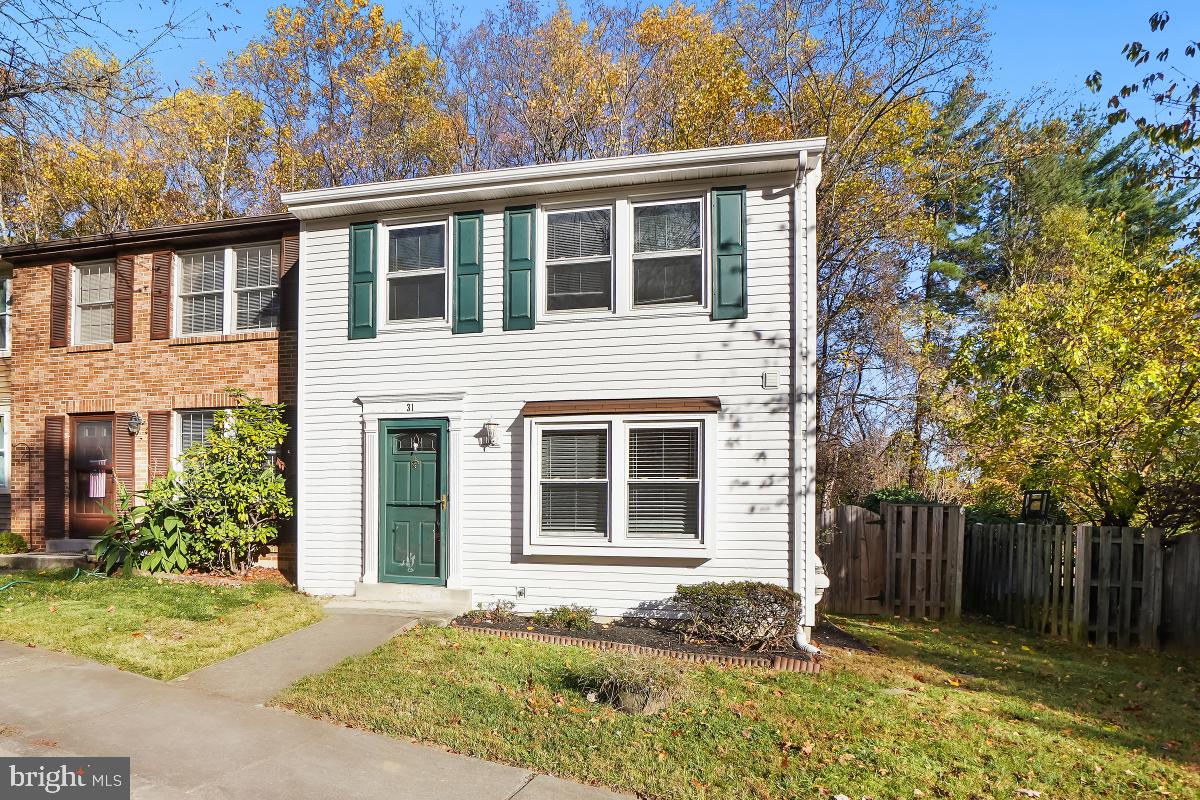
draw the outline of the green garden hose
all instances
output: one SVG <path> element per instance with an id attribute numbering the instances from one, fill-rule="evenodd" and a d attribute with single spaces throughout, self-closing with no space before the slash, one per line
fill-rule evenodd
<path id="1" fill-rule="evenodd" d="M 31 584 L 34 582 L 26 580 L 18 579 L 16 580 L 12 580 L 6 583 L 0 587 L 0 591 L 3 591 L 15 585 L 22 584 Z"/>

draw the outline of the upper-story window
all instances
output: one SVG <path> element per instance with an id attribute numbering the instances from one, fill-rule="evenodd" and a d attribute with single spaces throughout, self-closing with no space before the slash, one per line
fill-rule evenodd
<path id="1" fill-rule="evenodd" d="M 114 314 L 115 270 L 113 262 L 79 265 L 74 268 L 74 324 L 73 339 L 76 344 L 90 344 L 111 343 L 113 339 Z"/>
<path id="2" fill-rule="evenodd" d="M 386 297 L 388 322 L 424 319 L 444 319 L 446 306 L 446 243 L 447 225 L 439 222 L 395 227 L 389 230 Z"/>
<path id="3" fill-rule="evenodd" d="M 633 300 L 635 306 L 701 302 L 703 281 L 703 247 L 702 202 L 698 199 L 636 204 L 633 208 Z"/>
<path id="4" fill-rule="evenodd" d="M 546 272 L 547 278 L 546 303 L 548 311 L 596 308 L 611 309 L 612 263 L 612 209 L 606 207 L 547 212 Z"/>
<path id="5" fill-rule="evenodd" d="M 0 355 L 7 355 L 11 349 L 11 278 L 0 279 Z"/>
<path id="6" fill-rule="evenodd" d="M 279 253 L 277 245 L 264 244 L 242 247 L 235 247 L 181 254 L 179 258 L 178 299 L 178 335 L 185 336 L 230 333 L 274 328 L 278 325 L 279 305 L 278 289 Z"/>

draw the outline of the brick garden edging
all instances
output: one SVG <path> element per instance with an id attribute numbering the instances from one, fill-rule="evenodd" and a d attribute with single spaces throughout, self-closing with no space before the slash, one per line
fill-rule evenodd
<path id="1" fill-rule="evenodd" d="M 501 637 L 512 637 L 552 644 L 574 646 L 602 650 L 610 650 L 671 658 L 696 663 L 710 662 L 728 666 L 768 668 L 776 671 L 817 674 L 821 671 L 820 662 L 778 655 L 768 656 L 736 656 L 649 647 L 627 643 L 583 638 L 529 631 L 499 629 L 453 623 L 453 627 L 466 631 Z"/>

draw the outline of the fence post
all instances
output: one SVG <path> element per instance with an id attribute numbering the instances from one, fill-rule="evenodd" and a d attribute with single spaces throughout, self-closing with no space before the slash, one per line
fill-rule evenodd
<path id="1" fill-rule="evenodd" d="M 1074 532 L 1075 567 L 1074 604 L 1072 619 L 1072 640 L 1077 643 L 1086 643 L 1089 637 L 1088 630 L 1090 615 L 1089 604 L 1091 573 L 1091 528 L 1084 525 L 1076 525 Z"/>
<path id="2" fill-rule="evenodd" d="M 945 530 L 946 585 L 943 590 L 945 598 L 945 616 L 950 619 L 957 619 L 961 618 L 963 588 L 965 523 L 965 509 L 961 506 L 951 506 L 946 513 Z"/>
<path id="3" fill-rule="evenodd" d="M 1163 588 L 1163 566 L 1164 556 L 1161 531 L 1157 529 L 1146 529 L 1143 539 L 1143 566 L 1141 612 L 1138 631 L 1139 647 L 1146 649 L 1158 649 L 1158 632 L 1161 616 Z"/>
<path id="4" fill-rule="evenodd" d="M 896 578 L 897 561 L 895 523 L 895 507 L 888 503 L 881 503 L 880 507 L 881 521 L 885 543 L 885 560 L 886 564 L 884 608 L 884 614 L 889 616 L 896 613 L 896 599 L 897 595 Z"/>

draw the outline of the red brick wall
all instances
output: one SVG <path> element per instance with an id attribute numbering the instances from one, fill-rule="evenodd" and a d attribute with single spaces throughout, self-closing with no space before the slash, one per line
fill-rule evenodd
<path id="1" fill-rule="evenodd" d="M 12 529 L 24 535 L 36 549 L 44 546 L 45 495 L 43 453 L 43 433 L 45 415 L 137 410 L 145 421 L 149 412 L 210 405 L 224 394 L 225 387 L 236 387 L 269 401 L 294 402 L 296 341 L 294 332 L 242 334 L 191 339 L 150 340 L 151 253 L 135 257 L 133 305 L 133 342 L 108 345 L 61 348 L 49 348 L 51 265 L 23 266 L 14 269 L 12 296 L 13 339 L 11 360 L 12 434 Z M 148 426 L 144 426 L 134 442 L 137 486 L 143 486 L 148 477 Z M 114 429 L 114 436 L 129 436 L 126 431 Z M 71 536 L 67 513 L 67 535 Z"/>

